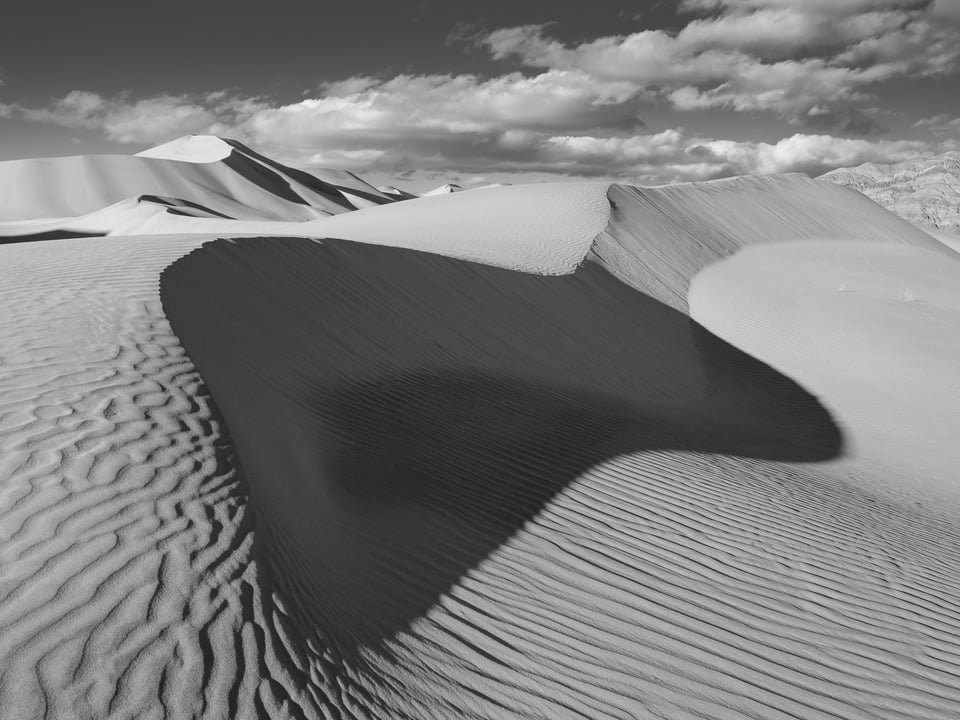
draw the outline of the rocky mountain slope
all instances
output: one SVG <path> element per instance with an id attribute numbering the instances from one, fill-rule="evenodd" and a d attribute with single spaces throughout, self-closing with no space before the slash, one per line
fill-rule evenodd
<path id="1" fill-rule="evenodd" d="M 960 152 L 949 152 L 943 155 L 923 158 L 896 164 L 865 163 L 854 168 L 841 168 L 827 173 L 821 177 L 832 182 L 854 188 L 888 209 L 906 219 L 927 227 L 960 232 Z"/>

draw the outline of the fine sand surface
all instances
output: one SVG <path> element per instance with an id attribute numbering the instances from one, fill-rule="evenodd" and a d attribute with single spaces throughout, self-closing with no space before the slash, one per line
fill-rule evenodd
<path id="1" fill-rule="evenodd" d="M 888 212 L 855 191 L 799 174 L 757 177 L 739 177 L 704 183 L 693 183 L 653 188 L 639 188 L 614 184 L 608 193 L 614 208 L 610 224 L 596 242 L 592 255 L 608 270 L 628 284 L 684 312 L 687 308 L 687 293 L 692 279 L 700 270 L 744 248 L 767 243 L 828 238 L 862 240 L 874 243 L 894 243 L 932 249 L 950 258 L 954 256 L 924 231 Z"/>
<path id="2" fill-rule="evenodd" d="M 956 718 L 960 709 L 960 531 L 950 432 L 960 415 L 956 372 L 960 263 L 953 251 L 855 192 L 797 175 L 643 189 L 582 183 L 507 187 L 445 194 L 375 207 L 377 192 L 346 176 L 311 180 L 224 140 L 189 138 L 145 152 L 136 162 L 168 164 L 187 187 L 232 156 L 282 176 L 288 188 L 331 186 L 350 205 L 331 217 L 280 219 L 274 188 L 239 196 L 140 198 L 118 179 L 96 180 L 98 200 L 79 211 L 50 196 L 30 199 L 41 215 L 7 204 L 10 223 L 99 213 L 108 233 L 138 212 L 132 235 L 0 244 L 0 717 L 33 718 L 765 718 Z M 217 216 L 214 201 L 250 208 Z M 187 222 L 193 235 L 165 234 Z"/>
<path id="3" fill-rule="evenodd" d="M 233 450 L 213 401 L 162 312 L 157 279 L 162 268 L 201 243 L 197 238 L 153 237 L 51 241 L 0 246 L 0 571 L 0 718 L 90 718 L 289 717 L 279 704 L 288 694 L 300 705 L 306 681 L 283 643 L 284 614 L 277 612 L 251 558 L 253 521 Z"/>
<path id="4" fill-rule="evenodd" d="M 951 717 L 960 702 L 954 679 L 960 654 L 955 526 L 820 472 L 811 464 L 842 452 L 840 432 L 816 399 L 789 379 L 701 330 L 680 312 L 626 287 L 594 264 L 569 276 L 542 277 L 393 248 L 270 238 L 209 244 L 164 271 L 163 304 L 225 414 L 251 485 L 251 502 L 258 514 L 258 556 L 278 581 L 301 630 L 341 668 L 343 685 L 373 689 L 365 707 L 369 717 L 423 717 L 449 706 L 465 717 Z"/>
<path id="5" fill-rule="evenodd" d="M 942 253 L 901 245 L 843 241 L 822 241 L 751 247 L 697 275 L 690 297 L 691 315 L 714 332 L 785 372 L 823 399 L 842 424 L 855 466 L 871 460 L 869 477 L 900 493 L 934 493 L 957 508 L 960 449 L 955 441 L 960 411 L 960 291 L 960 257 L 945 261 Z"/>
<path id="6" fill-rule="evenodd" d="M 210 143 L 204 143 L 199 152 L 174 152 L 188 142 L 169 150 L 162 146 L 137 156 L 83 156 L 6 161 L 0 165 L 0 242 L 31 240 L 30 234 L 48 234 L 58 229 L 61 236 L 106 235 L 133 229 L 129 216 L 142 201 L 166 207 L 173 224 L 177 218 L 212 217 L 233 220 L 305 221 L 395 200 L 356 179 L 341 187 L 273 161 L 236 142 L 212 138 L 218 154 L 211 155 Z M 180 227 L 164 228 L 150 227 L 136 232 L 180 232 Z M 116 219 L 124 220 L 129 227 L 117 227 Z M 108 206 L 114 206 L 112 212 L 102 213 Z"/>
<path id="7" fill-rule="evenodd" d="M 954 251 L 960 253 L 960 231 L 933 228 L 913 223 L 918 227 Z"/>

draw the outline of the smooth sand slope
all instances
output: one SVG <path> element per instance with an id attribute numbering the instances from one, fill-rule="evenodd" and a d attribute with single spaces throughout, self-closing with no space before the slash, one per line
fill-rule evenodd
<path id="1" fill-rule="evenodd" d="M 960 465 L 960 449 L 954 441 L 960 413 L 960 375 L 956 360 L 960 355 L 960 256 L 946 261 L 942 252 L 920 251 L 905 245 L 825 241 L 752 247 L 696 276 L 690 299 L 691 315 L 710 329 L 784 371 L 824 399 L 845 428 L 855 469 L 870 459 L 869 479 L 908 496 L 927 490 L 954 502 L 960 494 L 957 470 Z"/>
<path id="2" fill-rule="evenodd" d="M 0 467 L 0 708 L 16 717 L 83 718 L 955 718 L 960 708 L 960 576 L 956 492 L 935 464 L 907 472 L 918 437 L 929 456 L 951 458 L 944 432 L 960 414 L 951 374 L 960 262 L 942 245 L 852 191 L 797 175 L 639 190 L 600 184 L 519 186 L 409 200 L 302 223 L 185 216 L 219 235 L 120 237 L 30 242 L 1 246 L 0 436 L 6 448 Z M 202 142 L 165 148 L 180 165 L 208 166 L 224 148 Z M 887 381 L 879 400 L 915 415 L 902 433 L 868 403 L 867 390 Z M 914 302 L 890 298 L 892 286 L 916 287 Z M 842 274 L 848 289 L 837 303 L 827 291 Z M 224 239 L 261 229 L 273 237 Z M 882 434 L 886 456 L 867 441 Z"/>
<path id="3" fill-rule="evenodd" d="M 956 252 L 960 253 L 960 231 L 956 231 L 932 228 L 914 223 L 917 226 L 948 247 Z"/>
<path id="4" fill-rule="evenodd" d="M 897 243 L 933 250 L 947 256 L 954 257 L 925 232 L 881 208 L 857 192 L 799 174 L 756 177 L 738 177 L 706 183 L 694 183 L 652 188 L 613 185 L 608 193 L 614 209 L 608 229 L 598 238 L 592 253 L 595 259 L 621 280 L 675 308 L 686 311 L 689 284 L 699 271 L 742 249 L 761 244 L 813 239 L 862 240 L 872 243 Z"/>
<path id="5" fill-rule="evenodd" d="M 303 221 L 395 201 L 350 174 L 331 171 L 341 184 L 330 183 L 310 174 L 277 163 L 234 141 L 200 137 L 179 140 L 135 156 L 84 156 L 8 161 L 0 164 L 0 242 L 110 234 L 180 232 L 177 220 L 212 217 L 241 220 Z M 145 212 L 152 217 L 163 211 L 170 226 L 162 229 L 154 223 L 141 227 Z"/>

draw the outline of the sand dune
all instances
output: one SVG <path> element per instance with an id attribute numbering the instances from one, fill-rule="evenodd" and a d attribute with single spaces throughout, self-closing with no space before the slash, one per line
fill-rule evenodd
<path id="1" fill-rule="evenodd" d="M 725 717 L 951 717 L 960 701 L 953 679 L 960 653 L 956 611 L 958 569 L 948 553 L 957 528 L 912 507 L 887 501 L 810 465 L 843 452 L 841 433 L 816 399 L 789 379 L 710 335 L 677 310 L 627 288 L 594 264 L 567 276 L 543 277 L 391 248 L 272 238 L 209 244 L 164 271 L 163 305 L 224 411 L 251 484 L 251 501 L 259 517 L 259 554 L 283 589 L 300 629 L 340 667 L 342 685 L 377 688 L 356 713 L 373 717 L 422 717 L 438 706 L 454 706 L 462 717 L 539 716 L 564 717 Z"/>
<path id="2" fill-rule="evenodd" d="M 883 209 L 857 192 L 799 174 L 756 177 L 740 177 L 705 183 L 682 184 L 655 188 L 642 188 L 614 185 L 608 194 L 614 209 L 608 229 L 598 238 L 593 252 L 594 258 L 621 280 L 673 307 L 686 311 L 689 283 L 700 270 L 744 248 L 767 243 L 830 238 L 904 244 L 930 249 L 953 257 L 928 234 Z"/>
<path id="3" fill-rule="evenodd" d="M 425 197 L 450 194 L 463 191 L 463 188 L 459 184 L 447 183 L 420 194 Z"/>
<path id="4" fill-rule="evenodd" d="M 63 232 L 58 220 L 89 216 L 119 236 L 0 245 L 0 533 L 0 709 L 19 718 L 186 717 L 295 718 L 955 718 L 960 704 L 960 532 L 950 431 L 960 414 L 954 333 L 960 311 L 960 260 L 942 244 L 851 190 L 796 175 L 642 189 L 585 183 L 501 187 L 376 205 L 377 192 L 346 176 L 309 179 L 226 142 L 194 138 L 153 149 L 134 163 L 66 159 L 111 175 L 90 185 L 101 199 L 146 172 L 184 189 L 206 173 L 222 184 L 205 198 L 131 192 L 81 212 L 82 199 L 7 199 L 7 226 Z M 282 216 L 285 201 L 266 180 L 226 180 L 224 158 L 253 163 L 300 195 L 318 186 L 371 203 L 363 209 L 310 219 Z"/>
<path id="5" fill-rule="evenodd" d="M 913 223 L 918 227 L 948 247 L 956 252 L 960 252 L 960 232 L 951 230 L 939 229 Z"/>
<path id="6" fill-rule="evenodd" d="M 151 237 L 53 241 L 0 246 L 0 559 L 0 716 L 5 718 L 208 717 L 264 717 L 287 687 L 298 705 L 305 680 L 282 642 L 283 615 L 273 607 L 269 588 L 251 561 L 252 521 L 233 449 L 215 405 L 162 313 L 157 282 L 160 269 L 201 243 L 197 238 Z M 262 687 L 267 668 L 274 668 L 270 688 Z"/>
<path id="7" fill-rule="evenodd" d="M 200 136 L 182 139 L 133 156 L 83 156 L 0 162 L 0 185 L 6 190 L 0 198 L 0 239 L 59 231 L 75 235 L 174 232 L 192 232 L 188 223 L 183 230 L 175 224 L 180 215 L 244 220 L 303 221 L 395 201 L 349 173 L 327 171 L 334 183 L 275 162 L 236 142 Z M 144 214 L 130 205 L 142 204 L 145 198 L 167 198 L 168 228 L 148 226 L 144 230 L 130 220 Z"/>
<path id="8" fill-rule="evenodd" d="M 861 242 L 823 241 L 752 247 L 696 276 L 690 298 L 691 314 L 711 330 L 790 375 L 826 401 L 843 425 L 857 469 L 868 459 L 870 483 L 883 483 L 889 490 L 916 500 L 937 496 L 956 507 L 960 489 L 956 481 L 960 452 L 953 440 L 960 411 L 960 377 L 955 359 L 960 355 L 960 258 L 944 261 L 944 254 L 902 245 Z"/>

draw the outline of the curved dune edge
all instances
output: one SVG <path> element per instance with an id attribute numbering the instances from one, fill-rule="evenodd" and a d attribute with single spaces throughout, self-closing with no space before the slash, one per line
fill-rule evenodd
<path id="1" fill-rule="evenodd" d="M 625 283 L 683 312 L 687 312 L 687 295 L 691 281 L 702 270 L 743 248 L 769 243 L 832 238 L 911 245 L 932 250 L 954 260 L 957 256 L 929 235 L 852 190 L 799 174 L 763 176 L 744 176 L 715 181 L 648 188 L 612 185 L 608 196 L 614 208 L 609 225 L 595 241 L 591 257 Z"/>
<path id="2" fill-rule="evenodd" d="M 960 451 L 955 441 L 956 418 L 960 418 L 960 377 L 956 371 L 960 348 L 960 261 L 945 262 L 943 254 L 908 245 L 836 240 L 749 247 L 697 274 L 689 294 L 691 315 L 715 333 L 793 377 L 819 396 L 838 418 L 850 440 L 850 459 L 838 466 L 897 496 L 955 515 L 960 505 L 960 485 L 956 482 Z"/>
<path id="3" fill-rule="evenodd" d="M 839 450 L 837 430 L 815 400 L 793 382 L 701 331 L 679 311 L 618 283 L 593 264 L 561 277 L 539 277 L 405 250 L 332 241 L 266 238 L 209 244 L 165 270 L 162 281 L 163 306 L 230 422 L 260 522 L 258 556 L 271 570 L 316 657 L 325 657 L 328 681 L 353 690 L 355 717 L 418 718 L 454 711 L 461 717 L 950 717 L 958 704 L 960 570 L 950 549 L 958 537 L 956 526 L 841 483 L 806 462 L 827 459 Z"/>
<path id="4" fill-rule="evenodd" d="M 0 184 L 6 189 L 0 199 L 0 233 L 6 234 L 3 223 L 48 218 L 80 218 L 115 204 L 145 195 L 177 198 L 201 205 L 208 210 L 237 220 L 304 221 L 354 210 L 355 206 L 333 185 L 295 169 L 285 167 L 233 141 L 227 141 L 231 151 L 218 161 L 200 163 L 145 156 L 99 155 L 0 161 Z M 382 202 L 392 202 L 388 196 L 382 196 Z"/>
<path id="5" fill-rule="evenodd" d="M 215 407 L 167 323 L 157 298 L 160 269 L 209 238 L 207 236 L 146 236 L 28 242 L 0 247 L 0 289 L 7 312 L 0 322 L 0 432 L 5 450 L 0 467 L 0 526 L 3 530 L 0 623 L 0 708 L 26 718 L 170 717 L 321 717 L 357 705 L 350 693 L 368 689 L 337 685 L 320 650 L 313 653 L 293 629 L 269 581 L 251 561 L 251 515 L 246 512 L 245 486 Z M 564 228 L 565 237 L 584 253 L 607 214 L 594 202 L 599 218 Z M 537 210 L 523 206 L 514 227 L 530 227 Z M 422 216 L 406 239 L 415 245 L 428 218 Z M 480 231 L 458 234 L 466 249 Z M 525 233 L 536 242 L 548 242 L 545 234 Z M 300 227 L 303 223 L 274 223 L 272 227 Z M 232 231 L 240 221 L 224 221 Z"/>
<path id="6" fill-rule="evenodd" d="M 624 282 L 690 315 L 720 337 L 803 384 L 837 414 L 849 439 L 842 462 L 831 463 L 829 471 L 842 480 L 955 516 L 957 499 L 952 431 L 960 411 L 957 405 L 955 308 L 960 299 L 960 265 L 956 253 L 926 231 L 888 211 L 853 190 L 802 175 L 780 175 L 644 188 L 612 185 L 608 193 L 613 208 L 610 224 L 595 242 L 589 257 Z M 921 302 L 898 300 L 902 292 L 926 296 Z"/>

